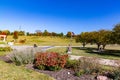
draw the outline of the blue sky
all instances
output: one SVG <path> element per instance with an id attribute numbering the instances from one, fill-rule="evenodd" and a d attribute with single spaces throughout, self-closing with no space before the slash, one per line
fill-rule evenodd
<path id="1" fill-rule="evenodd" d="M 98 30 L 102 29 L 106 29 L 110 30 L 116 25 L 114 24 L 120 23 L 120 0 L 0 0 L 0 30 L 11 30 L 9 31 L 19 30 L 20 25 L 21 26 L 21 30 L 23 30 L 27 32 L 35 32 L 35 30 L 39 30 L 43 31 L 46 29 L 51 32 L 55 32 L 59 33 L 62 32 L 66 34 L 66 32 L 71 31 L 72 31 L 77 34 L 81 33 L 81 32 Z"/>

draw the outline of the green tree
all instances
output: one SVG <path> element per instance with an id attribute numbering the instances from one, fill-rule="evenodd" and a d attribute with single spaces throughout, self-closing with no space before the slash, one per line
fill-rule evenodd
<path id="1" fill-rule="evenodd" d="M 84 48 L 87 43 L 88 43 L 89 39 L 89 32 L 83 32 L 79 35 L 77 35 L 76 40 L 76 42 L 81 42 Z"/>
<path id="2" fill-rule="evenodd" d="M 71 37 L 71 32 L 69 32 L 71 31 L 67 32 L 66 37 L 70 37 L 69 38 Z"/>
<path id="3" fill-rule="evenodd" d="M 113 43 L 115 43 L 120 44 L 120 24 L 119 24 L 115 25 L 115 26 L 112 31 L 114 31 L 111 33 L 113 33 L 112 37 L 111 37 L 113 41 Z"/>
<path id="4" fill-rule="evenodd" d="M 73 37 L 74 37 L 75 33 L 74 35 L 74 32 L 68 31 L 66 35 L 66 37 L 70 37 L 68 38 Z"/>
<path id="5" fill-rule="evenodd" d="M 18 35 L 23 36 L 25 35 L 25 32 L 24 31 L 20 31 L 19 30 Z"/>
<path id="6" fill-rule="evenodd" d="M 43 35 L 44 36 L 49 36 L 49 32 L 46 30 L 44 30 Z"/>
<path id="7" fill-rule="evenodd" d="M 35 33 L 36 31 L 36 36 L 42 36 L 42 34 L 41 30 L 36 30 Z"/>
<path id="8" fill-rule="evenodd" d="M 97 44 L 98 50 L 99 50 L 101 45 L 103 46 L 103 50 L 104 49 L 106 45 L 110 43 L 110 38 L 111 40 L 110 36 L 111 38 L 111 31 L 105 30 L 100 30 L 98 31 L 94 31 L 89 33 L 89 42 Z"/>

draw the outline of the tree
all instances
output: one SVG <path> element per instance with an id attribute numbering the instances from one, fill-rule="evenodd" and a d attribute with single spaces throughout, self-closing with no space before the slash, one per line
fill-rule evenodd
<path id="1" fill-rule="evenodd" d="M 115 26 L 112 31 L 114 32 L 112 32 L 113 36 L 112 34 L 113 43 L 115 43 L 120 44 L 120 24 L 119 24 L 115 25 Z"/>
<path id="2" fill-rule="evenodd" d="M 4 30 L 1 32 L 7 35 L 10 35 L 10 31 L 8 30 Z"/>
<path id="3" fill-rule="evenodd" d="M 18 35 L 23 36 L 25 35 L 25 32 L 24 31 L 20 31 L 19 30 Z"/>
<path id="4" fill-rule="evenodd" d="M 37 30 L 35 31 L 37 36 L 42 36 L 42 34 L 41 30 Z"/>
<path id="5" fill-rule="evenodd" d="M 71 37 L 71 32 L 69 32 L 71 31 L 67 32 L 66 37 L 70 37 L 69 38 Z"/>
<path id="6" fill-rule="evenodd" d="M 27 32 L 26 35 L 29 36 L 30 34 L 31 33 Z"/>
<path id="7" fill-rule="evenodd" d="M 51 36 L 57 36 L 57 33 L 53 32 L 52 31 Z"/>
<path id="8" fill-rule="evenodd" d="M 49 36 L 49 32 L 46 30 L 44 30 L 43 35 L 44 36 Z"/>
<path id="9" fill-rule="evenodd" d="M 68 38 L 73 37 L 74 37 L 74 32 L 68 31 L 66 35 L 66 37 L 70 37 Z"/>
<path id="10" fill-rule="evenodd" d="M 84 48 L 87 43 L 88 43 L 89 39 L 89 33 L 87 32 L 83 32 L 79 35 L 77 35 L 76 40 L 76 42 L 81 42 L 83 46 Z"/>
<path id="11" fill-rule="evenodd" d="M 100 30 L 101 36 L 101 44 L 103 47 L 104 50 L 105 48 L 105 46 L 110 43 L 111 43 L 111 31 L 105 30 Z"/>
<path id="12" fill-rule="evenodd" d="M 98 31 L 94 31 L 89 33 L 89 42 L 97 44 L 98 50 L 99 50 L 101 45 L 103 46 L 103 50 L 104 49 L 106 45 L 110 43 L 110 38 L 111 40 L 110 36 L 111 38 L 111 31 L 105 30 L 100 30 Z"/>
<path id="13" fill-rule="evenodd" d="M 13 36 L 13 37 L 15 41 L 15 43 L 18 38 L 18 31 L 14 31 Z"/>
<path id="14" fill-rule="evenodd" d="M 2 31 L 0 29 L 0 34 L 2 34 Z"/>
<path id="15" fill-rule="evenodd" d="M 61 32 L 62 33 L 58 33 L 57 36 L 62 37 L 65 35 Z"/>

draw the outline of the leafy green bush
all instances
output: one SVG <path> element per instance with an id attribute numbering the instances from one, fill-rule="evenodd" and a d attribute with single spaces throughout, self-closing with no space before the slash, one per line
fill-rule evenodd
<path id="1" fill-rule="evenodd" d="M 44 68 L 48 70 L 53 70 L 51 71 L 59 70 L 65 66 L 67 58 L 68 58 L 68 55 L 61 55 L 57 53 L 53 52 L 47 53 L 49 52 L 45 52 L 43 53 L 40 52 L 36 54 L 35 59 L 35 67 L 37 67 L 39 69 L 44 69 Z M 44 66 L 44 67 L 43 68 L 43 66 Z"/>
<path id="2" fill-rule="evenodd" d="M 113 80 L 120 80 L 120 70 L 117 69 L 112 72 L 112 76 Z"/>
<path id="3" fill-rule="evenodd" d="M 65 65 L 65 68 L 72 69 L 74 69 L 74 67 L 76 64 L 78 60 L 72 60 L 68 59 Z"/>
<path id="4" fill-rule="evenodd" d="M 118 60 L 117 64 L 118 66 L 117 67 L 113 67 L 113 72 L 112 70 L 111 75 L 113 79 L 114 80 L 120 80 L 120 62 Z"/>
<path id="5" fill-rule="evenodd" d="M 97 63 L 97 60 L 92 58 L 83 58 L 85 57 L 81 58 L 74 64 L 73 68 L 75 72 L 75 75 L 78 76 L 82 75 L 83 74 L 91 74 L 95 73 L 96 74 L 101 73 L 102 69 L 101 70 L 101 65 Z"/>
<path id="6" fill-rule="evenodd" d="M 10 54 L 9 55 L 10 60 L 12 61 L 17 65 L 28 64 L 32 64 L 34 61 L 34 55 L 35 55 L 32 49 L 27 49 L 23 51 L 18 51 L 16 50 L 14 51 Z"/>
<path id="7" fill-rule="evenodd" d="M 0 51 L 12 51 L 12 48 L 10 47 L 0 47 Z"/>

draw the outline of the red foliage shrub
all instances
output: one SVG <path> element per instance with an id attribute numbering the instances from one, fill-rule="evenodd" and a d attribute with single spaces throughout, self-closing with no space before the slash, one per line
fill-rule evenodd
<path id="1" fill-rule="evenodd" d="M 35 59 L 35 66 L 38 67 L 42 65 L 42 66 L 49 67 L 56 67 L 63 68 L 65 66 L 68 56 L 69 55 L 61 55 L 57 53 L 53 52 L 47 53 L 49 52 L 44 53 L 40 53 L 40 52 L 36 54 Z"/>

